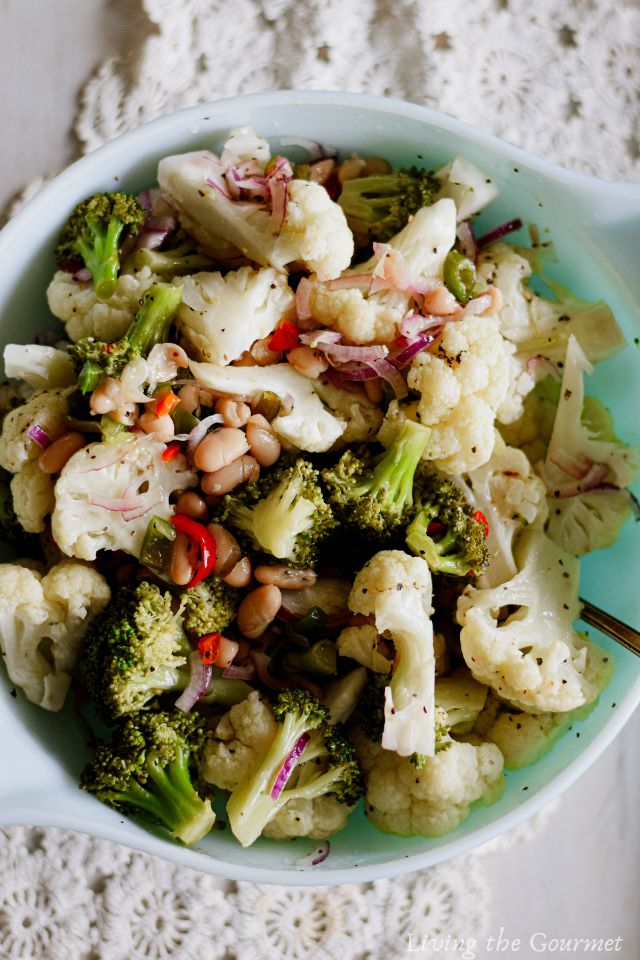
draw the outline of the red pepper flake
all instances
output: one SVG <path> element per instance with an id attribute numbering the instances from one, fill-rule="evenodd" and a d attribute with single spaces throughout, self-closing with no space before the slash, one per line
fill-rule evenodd
<path id="1" fill-rule="evenodd" d="M 195 574 L 186 586 L 186 590 L 194 587 L 212 573 L 216 558 L 216 541 L 206 526 L 183 514 L 177 514 L 170 519 L 173 525 L 177 531 L 185 534 L 193 545 L 198 548 L 200 564 Z"/>
<path id="2" fill-rule="evenodd" d="M 115 345 L 112 343 L 105 343 L 103 346 L 103 351 L 108 354 L 112 353 Z"/>
<path id="3" fill-rule="evenodd" d="M 484 534 L 487 538 L 489 534 L 489 524 L 486 518 L 482 512 L 478 510 L 473 515 L 474 519 L 484 527 Z"/>
<path id="4" fill-rule="evenodd" d="M 427 528 L 427 532 L 428 536 L 432 536 L 436 534 L 442 533 L 445 529 L 444 524 L 436 520 L 432 520 L 429 524 Z"/>
<path id="5" fill-rule="evenodd" d="M 220 649 L 221 633 L 213 633 L 203 636 L 198 642 L 198 649 L 201 655 L 202 663 L 206 665 L 213 665 L 217 659 Z"/>
<path id="6" fill-rule="evenodd" d="M 167 446 L 161 455 L 162 460 L 166 462 L 170 462 L 176 458 L 181 452 L 181 444 L 177 441 L 172 441 Z"/>
<path id="7" fill-rule="evenodd" d="M 290 321 L 284 320 L 279 325 L 274 333 L 270 338 L 268 342 L 268 349 L 274 352 L 281 352 L 289 350 L 298 345 L 299 339 L 299 328 Z"/>

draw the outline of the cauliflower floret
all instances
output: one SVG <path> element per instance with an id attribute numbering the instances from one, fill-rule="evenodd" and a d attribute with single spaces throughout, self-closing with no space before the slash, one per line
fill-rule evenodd
<path id="1" fill-rule="evenodd" d="M 245 700 L 233 706 L 219 721 L 213 735 L 208 736 L 203 752 L 201 766 L 201 774 L 204 780 L 222 789 L 233 790 L 265 754 L 276 734 L 276 722 L 268 703 L 263 699 L 258 691 L 253 691 Z"/>
<path id="2" fill-rule="evenodd" d="M 312 281 L 309 290 L 309 310 L 319 326 L 328 327 L 341 332 L 346 344 L 391 343 L 398 336 L 398 325 L 409 309 L 412 294 L 401 290 L 388 289 L 369 295 L 356 287 L 333 290 L 321 283 Z M 456 220 L 454 203 L 450 200 L 442 200 L 431 206 L 420 209 L 409 223 L 390 242 L 391 250 L 400 256 L 404 268 L 417 281 L 429 278 L 442 278 L 444 260 L 455 241 Z M 375 258 L 344 273 L 345 278 L 353 274 L 372 273 L 379 261 Z"/>
<path id="3" fill-rule="evenodd" d="M 496 586 L 513 577 L 517 571 L 513 551 L 519 532 L 525 527 L 542 526 L 546 520 L 548 512 L 546 490 L 543 482 L 534 472 L 525 454 L 520 450 L 506 445 L 500 435 L 496 433 L 494 451 L 489 461 L 481 467 L 469 473 L 466 482 L 461 482 L 469 501 L 485 515 L 489 529 L 486 543 L 491 556 L 490 566 L 478 581 L 481 587 Z"/>
<path id="4" fill-rule="evenodd" d="M 257 340 L 265 337 L 274 330 L 282 316 L 293 308 L 294 296 L 285 276 L 268 267 L 255 271 L 248 266 L 224 275 L 220 273 L 200 273 L 179 278 L 183 287 L 182 300 L 176 315 L 176 322 L 181 333 L 195 348 L 202 359 L 225 365 L 238 358 Z"/>
<path id="5" fill-rule="evenodd" d="M 62 707 L 71 679 L 69 672 L 74 668 L 83 635 L 93 617 L 104 609 L 110 600 L 110 590 L 104 578 L 96 571 L 76 561 L 66 561 L 51 569 L 45 578 L 37 571 L 15 563 L 0 565 L 0 631 L 2 650 L 11 681 L 22 688 L 30 701 L 50 710 L 58 710 Z"/>
<path id="6" fill-rule="evenodd" d="M 55 505 L 54 484 L 50 475 L 43 473 L 35 460 L 25 464 L 12 478 L 10 485 L 14 510 L 17 520 L 25 531 L 31 533 L 39 533 L 45 530 L 45 517 L 52 513 Z"/>
<path id="7" fill-rule="evenodd" d="M 380 748 L 359 732 L 354 738 L 359 758 L 365 772 L 366 791 L 365 810 L 368 817 L 377 828 L 385 832 L 408 836 L 416 835 L 438 837 L 455 829 L 468 815 L 472 804 L 480 800 L 490 804 L 499 797 L 503 786 L 503 760 L 500 750 L 492 743 L 472 743 L 453 740 L 447 748 L 425 759 L 424 765 L 418 770 L 408 758 Z"/>
<path id="8" fill-rule="evenodd" d="M 204 780 L 222 789 L 234 790 L 238 785 L 266 755 L 276 736 L 278 726 L 271 708 L 258 691 L 253 691 L 245 700 L 234 706 L 222 717 L 213 733 L 209 735 L 203 749 L 200 771 Z M 290 799 L 261 831 L 265 836 L 282 839 L 304 836 L 316 839 L 329 837 L 345 827 L 353 806 L 340 802 L 334 794 L 312 798 Z M 287 782 L 288 788 L 302 787 L 309 772 L 316 773 L 316 762 L 310 759 L 308 765 L 300 762 Z"/>
<path id="9" fill-rule="evenodd" d="M 331 837 L 343 829 L 346 825 L 353 807 L 340 802 L 333 794 L 312 799 L 290 800 L 283 808 L 264 828 L 262 835 L 281 840 L 303 837 L 320 840 Z"/>
<path id="10" fill-rule="evenodd" d="M 565 712 L 531 714 L 519 711 L 503 703 L 495 694 L 491 693 L 482 712 L 477 718 L 474 729 L 482 738 L 496 744 L 504 755 L 505 768 L 516 769 L 533 764 L 575 723 L 584 720 L 595 706 L 596 700 L 576 709 Z M 594 650 L 595 655 L 591 661 L 589 678 L 595 685 L 599 694 L 607 686 L 614 672 L 614 658 L 601 655 L 600 651 Z"/>
<path id="11" fill-rule="evenodd" d="M 445 326 L 440 346 L 436 355 L 423 350 L 413 361 L 408 376 L 408 385 L 421 394 L 416 415 L 419 422 L 431 428 L 430 440 L 423 458 L 435 461 L 437 467 L 451 473 L 462 473 L 479 467 L 490 458 L 494 444 L 494 421 L 496 411 L 504 399 L 508 385 L 508 359 L 495 319 L 483 317 L 471 317 Z"/>
<path id="12" fill-rule="evenodd" d="M 107 342 L 113 342 L 122 337 L 132 322 L 139 308 L 141 299 L 152 284 L 160 281 L 146 265 L 141 270 L 131 273 L 123 273 L 118 277 L 114 294 L 105 302 L 99 301 L 92 281 L 80 282 L 73 280 L 72 275 L 62 271 L 57 271 L 47 289 L 47 298 L 51 312 L 65 324 L 67 336 L 74 342 L 88 336 Z"/>
<path id="13" fill-rule="evenodd" d="M 158 183 L 177 205 L 181 222 L 201 246 L 220 258 L 227 259 L 240 253 L 256 263 L 284 272 L 287 265 L 293 262 L 302 262 L 307 269 L 316 273 L 322 281 L 336 277 L 350 262 L 353 252 L 353 238 L 341 208 L 331 200 L 326 190 L 318 184 L 302 180 L 291 180 L 287 185 L 288 201 L 284 221 L 278 230 L 269 211 L 261 204 L 232 200 L 226 196 L 224 182 L 220 177 L 225 167 L 214 154 L 204 151 L 162 158 L 158 168 Z"/>
<path id="14" fill-rule="evenodd" d="M 383 550 L 374 555 L 357 574 L 350 593 L 348 603 L 350 611 L 364 616 L 375 615 L 377 602 L 383 595 L 392 596 L 407 591 L 403 598 L 408 600 L 408 594 L 419 603 L 422 608 L 429 616 L 432 612 L 431 603 L 432 584 L 430 571 L 426 563 L 422 558 L 412 556 L 400 550 Z"/>
<path id="15" fill-rule="evenodd" d="M 464 158 L 457 157 L 434 173 L 435 178 L 441 182 L 441 187 L 437 197 L 449 197 L 453 199 L 456 205 L 458 223 L 474 216 L 487 206 L 498 194 L 498 189 L 493 181 L 488 177 L 486 173 Z"/>
<path id="16" fill-rule="evenodd" d="M 366 624 L 361 626 L 348 627 L 342 630 L 337 639 L 337 646 L 340 656 L 350 658 L 375 672 L 387 674 L 392 666 L 392 662 L 377 650 L 380 641 L 380 637 L 375 626 Z"/>
<path id="17" fill-rule="evenodd" d="M 558 296 L 556 301 L 547 300 L 537 294 L 530 288 L 528 280 L 532 273 L 532 253 L 503 243 L 496 243 L 481 253 L 478 262 L 478 277 L 500 290 L 503 296 L 503 304 L 497 314 L 502 335 L 517 345 L 518 355 L 524 363 L 529 356 L 541 355 L 553 361 L 563 360 L 569 338 L 574 335 L 590 360 L 596 362 L 612 355 L 625 346 L 625 339 L 609 307 L 603 302 L 591 303 L 581 300 L 545 278 L 545 281 Z"/>
<path id="18" fill-rule="evenodd" d="M 23 380 L 36 389 L 52 389 L 62 387 L 75 386 L 76 379 L 71 358 L 67 352 L 50 346 L 35 344 L 8 344 L 4 349 L 5 376 L 12 379 Z"/>
<path id="19" fill-rule="evenodd" d="M 256 402 L 264 391 L 273 392 L 282 399 L 288 394 L 293 401 L 293 407 L 287 414 L 279 415 L 271 423 L 277 435 L 287 446 L 311 452 L 325 452 L 344 434 L 346 427 L 345 421 L 325 408 L 315 388 L 315 382 L 299 373 L 288 363 L 281 363 L 263 367 L 221 367 L 214 364 L 191 362 L 190 367 L 196 380 L 220 394 L 245 395 Z"/>
<path id="20" fill-rule="evenodd" d="M 565 712 L 594 701 L 599 689 L 594 680 L 601 668 L 604 654 L 595 645 L 586 643 L 573 629 L 573 621 L 579 618 L 580 606 L 578 595 L 579 561 L 551 542 L 539 529 L 524 530 L 516 547 L 516 561 L 519 572 L 510 580 L 496 587 L 485 589 L 468 586 L 457 602 L 457 619 L 462 628 L 460 636 L 462 654 L 475 679 L 492 687 L 501 698 L 530 713 Z M 502 609 L 508 613 L 505 619 L 499 619 Z"/>
<path id="21" fill-rule="evenodd" d="M 349 444 L 371 440 L 377 433 L 382 422 L 383 414 L 379 404 L 374 403 L 368 399 L 363 389 L 356 387 L 356 392 L 336 387 L 322 375 L 317 379 L 313 381 L 313 387 L 324 404 L 334 413 L 346 422 L 345 430 L 335 445 L 334 449 Z"/>
<path id="22" fill-rule="evenodd" d="M 71 457 L 64 467 L 55 486 L 55 507 L 52 517 L 52 534 L 62 553 L 93 561 L 99 550 L 120 550 L 138 557 L 150 517 L 154 514 L 168 520 L 175 510 L 168 500 L 172 493 L 182 491 L 195 483 L 195 475 L 188 468 L 182 455 L 166 463 L 161 456 L 166 446 L 151 436 L 135 436 L 115 446 L 104 443 L 90 443 Z"/>
<path id="23" fill-rule="evenodd" d="M 384 724 L 381 745 L 404 756 L 416 753 L 431 755 L 435 752 L 435 661 L 432 624 L 430 620 L 432 591 L 431 574 L 426 560 L 395 550 L 384 550 L 374 555 L 356 576 L 349 597 L 349 607 L 355 614 L 374 615 L 377 633 L 389 636 L 395 645 L 397 662 L 389 686 L 385 687 Z"/>
<path id="24" fill-rule="evenodd" d="M 43 390 L 36 393 L 25 403 L 8 413 L 2 423 L 2 433 L 0 437 L 0 466 L 13 473 L 17 473 L 26 464 L 37 459 L 42 452 L 42 448 L 26 434 L 32 426 L 39 426 L 52 441 L 65 430 L 65 417 L 68 412 L 67 397 L 72 390 L 68 389 Z"/>

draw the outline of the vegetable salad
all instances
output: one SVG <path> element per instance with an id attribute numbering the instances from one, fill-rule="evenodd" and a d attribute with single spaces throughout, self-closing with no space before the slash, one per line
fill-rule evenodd
<path id="1" fill-rule="evenodd" d="M 624 347 L 624 338 L 606 303 L 587 303 L 545 278 L 553 298 L 540 297 L 529 280 L 545 271 L 541 246 L 522 247 L 504 240 L 523 226 L 517 219 L 479 237 L 473 221 L 498 193 L 492 179 L 460 156 L 438 170 L 394 169 L 382 157 L 328 156 L 307 142 L 309 162 L 294 164 L 248 127 L 232 130 L 219 156 L 206 149 L 161 159 L 156 183 L 138 195 L 105 192 L 78 203 L 60 234 L 47 302 L 61 326 L 30 344 L 5 347 L 6 382 L 0 390 L 0 524 L 18 559 L 0 565 L 1 651 L 11 680 L 31 702 L 54 712 L 71 696 L 95 731 L 96 744 L 79 785 L 118 810 L 156 822 L 181 843 L 194 844 L 215 827 L 227 826 L 245 847 L 262 836 L 322 841 L 309 863 L 320 863 L 359 802 L 377 829 L 401 835 L 439 836 L 457 827 L 474 804 L 497 799 L 507 770 L 532 763 L 595 702 L 612 673 L 608 656 L 573 627 L 579 616 L 579 557 L 612 544 L 636 505 L 628 489 L 640 470 L 640 451 L 618 440 L 610 413 L 584 390 L 593 365 Z"/>

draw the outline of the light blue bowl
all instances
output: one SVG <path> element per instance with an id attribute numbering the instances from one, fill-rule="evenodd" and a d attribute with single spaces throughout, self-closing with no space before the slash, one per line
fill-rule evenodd
<path id="1" fill-rule="evenodd" d="M 552 275 L 586 298 L 608 300 L 631 344 L 616 357 L 599 365 L 588 387 L 613 409 L 620 434 L 630 442 L 640 442 L 640 355 L 632 340 L 640 334 L 638 306 L 640 302 L 640 185 L 610 183 L 573 174 L 453 120 L 416 105 L 354 94 L 278 92 L 237 98 L 186 110 L 132 131 L 74 164 L 31 201 L 0 234 L 0 305 L 4 341 L 28 342 L 48 321 L 45 289 L 55 267 L 52 252 L 57 233 L 75 202 L 95 191 L 120 188 L 137 191 L 155 182 L 157 160 L 168 154 L 204 147 L 219 149 L 230 127 L 247 123 L 269 138 L 277 149 L 280 136 L 297 135 L 339 147 L 342 151 L 381 155 L 396 164 L 440 165 L 459 153 L 485 169 L 501 189 L 499 198 L 482 218 L 481 230 L 517 216 L 538 226 L 542 237 L 552 239 L 559 258 Z M 314 846 L 312 840 L 284 843 L 262 840 L 246 851 L 225 831 L 216 831 L 194 850 L 180 847 L 123 818 L 77 788 L 78 776 L 87 752 L 85 732 L 70 705 L 59 715 L 50 714 L 10 694 L 12 686 L 3 672 L 0 681 L 0 825 L 34 824 L 69 828 L 100 836 L 198 869 L 236 879 L 303 885 L 367 881 L 425 867 L 460 854 L 514 826 L 562 792 L 593 762 L 624 725 L 640 699 L 640 660 L 600 635 L 616 662 L 616 676 L 587 720 L 577 725 L 534 767 L 508 775 L 504 797 L 493 806 L 477 808 L 455 832 L 438 840 L 387 836 L 375 830 L 360 811 L 352 817 L 348 828 L 333 840 L 331 856 L 322 866 L 302 872 L 294 863 Z M 614 549 L 588 557 L 583 564 L 582 594 L 627 622 L 640 626 L 640 594 L 635 577 L 640 570 L 640 542 L 636 525 L 629 522 Z"/>

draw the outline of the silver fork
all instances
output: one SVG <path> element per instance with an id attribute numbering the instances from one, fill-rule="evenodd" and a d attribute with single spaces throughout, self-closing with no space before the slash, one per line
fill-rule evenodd
<path id="1" fill-rule="evenodd" d="M 640 632 L 631 627 L 587 601 L 581 598 L 582 608 L 581 619 L 588 624 L 598 629 L 619 643 L 627 649 L 640 656 Z"/>

